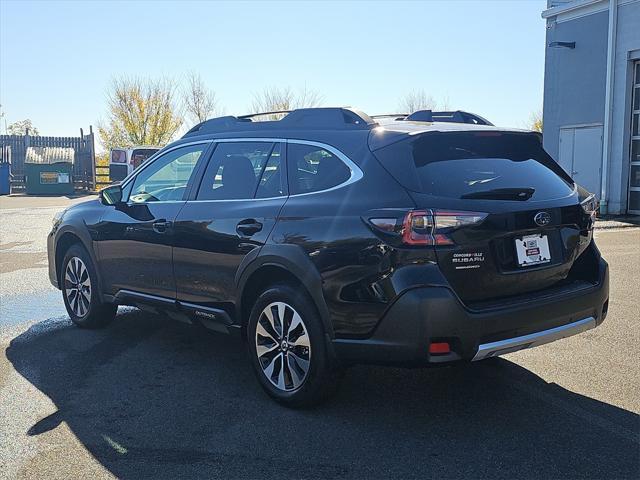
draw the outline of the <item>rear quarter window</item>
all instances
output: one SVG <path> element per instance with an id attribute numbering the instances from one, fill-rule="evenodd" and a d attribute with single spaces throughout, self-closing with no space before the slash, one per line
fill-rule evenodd
<path id="1" fill-rule="evenodd" d="M 476 198 L 502 200 L 544 200 L 563 197 L 572 194 L 573 182 L 543 149 L 538 136 L 533 134 L 485 131 L 481 132 L 432 132 L 405 139 L 377 150 L 375 154 L 386 169 L 407 189 L 426 194 L 443 197 L 470 199 Z"/>
<path id="2" fill-rule="evenodd" d="M 303 144 L 290 143 L 287 148 L 289 169 L 289 185 L 292 194 L 309 193 L 331 189 L 349 180 L 352 171 L 338 157 L 325 149 L 315 146 Z"/>

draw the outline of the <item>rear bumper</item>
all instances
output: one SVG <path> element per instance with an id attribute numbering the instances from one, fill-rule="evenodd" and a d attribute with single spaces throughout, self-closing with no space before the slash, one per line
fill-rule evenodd
<path id="1" fill-rule="evenodd" d="M 365 339 L 335 339 L 332 343 L 336 357 L 341 361 L 357 363 L 423 365 L 434 365 L 477 360 L 536 346 L 585 331 L 598 325 L 603 321 L 607 313 L 609 293 L 609 276 L 607 264 L 601 257 L 598 262 L 599 273 L 597 284 L 572 290 L 567 288 L 557 295 L 533 295 L 527 300 L 479 310 L 472 310 L 464 306 L 453 292 L 447 287 L 422 287 L 409 290 L 400 296 L 387 311 L 370 337 Z M 452 348 L 450 353 L 429 355 L 429 345 L 433 342 L 448 342 Z"/>
<path id="2" fill-rule="evenodd" d="M 596 320 L 592 316 L 564 325 L 522 336 L 479 345 L 478 350 L 472 361 L 476 361 L 527 348 L 535 347 L 577 334 L 596 327 Z"/>

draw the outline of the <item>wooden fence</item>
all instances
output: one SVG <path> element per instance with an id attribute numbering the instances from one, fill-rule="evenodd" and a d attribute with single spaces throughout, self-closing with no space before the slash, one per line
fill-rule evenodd
<path id="1" fill-rule="evenodd" d="M 22 135 L 0 135 L 0 147 L 10 146 L 11 152 L 11 172 L 13 176 L 12 185 L 12 190 L 19 190 L 24 188 L 24 166 L 27 148 L 32 147 L 61 147 L 74 149 L 73 180 L 75 190 L 92 191 L 96 189 L 95 166 L 95 151 L 94 134 L 91 126 L 86 136 L 81 128 L 79 137 L 58 137 Z"/>

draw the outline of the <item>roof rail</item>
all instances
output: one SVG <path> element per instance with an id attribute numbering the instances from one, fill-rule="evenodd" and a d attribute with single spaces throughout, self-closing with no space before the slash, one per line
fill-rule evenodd
<path id="1" fill-rule="evenodd" d="M 394 118 L 397 120 L 403 120 L 410 114 L 404 113 L 392 113 L 388 114 L 384 114 L 372 115 L 371 118 L 375 120 L 375 119 L 382 118 Z"/>
<path id="2" fill-rule="evenodd" d="M 364 113 L 347 107 L 323 107 L 321 108 L 302 108 L 289 111 L 285 110 L 250 114 L 239 116 L 227 116 L 214 118 L 198 124 L 189 130 L 183 137 L 212 133 L 219 133 L 235 131 L 244 131 L 285 128 L 318 129 L 325 129 L 329 130 L 338 129 L 369 129 L 377 125 L 373 119 Z M 252 118 L 259 116 L 273 115 L 282 113 L 287 113 L 282 119 L 254 122 Z"/>
<path id="3" fill-rule="evenodd" d="M 419 110 L 405 117 L 404 120 L 409 121 L 438 122 L 461 123 L 483 125 L 487 125 L 492 126 L 493 124 L 484 118 L 478 115 L 472 113 L 459 110 L 455 111 L 443 111 Z"/>
<path id="4" fill-rule="evenodd" d="M 288 114 L 292 112 L 294 110 L 277 110 L 273 111 L 263 112 L 241 115 L 236 118 L 243 119 L 249 119 L 263 116 L 281 114 Z"/>

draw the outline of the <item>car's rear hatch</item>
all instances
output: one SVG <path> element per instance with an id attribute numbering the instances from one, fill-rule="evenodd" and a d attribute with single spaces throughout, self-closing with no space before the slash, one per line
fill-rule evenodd
<path id="1" fill-rule="evenodd" d="M 375 151 L 376 156 L 390 173 L 409 191 L 416 204 L 416 208 L 430 216 L 434 224 L 431 244 L 421 248 L 434 248 L 440 268 L 457 295 L 466 303 L 517 295 L 547 288 L 565 280 L 574 262 L 590 238 L 590 217 L 583 209 L 576 186 L 567 175 L 544 151 L 537 134 L 483 130 L 456 132 L 430 132 L 411 136 Z"/>

